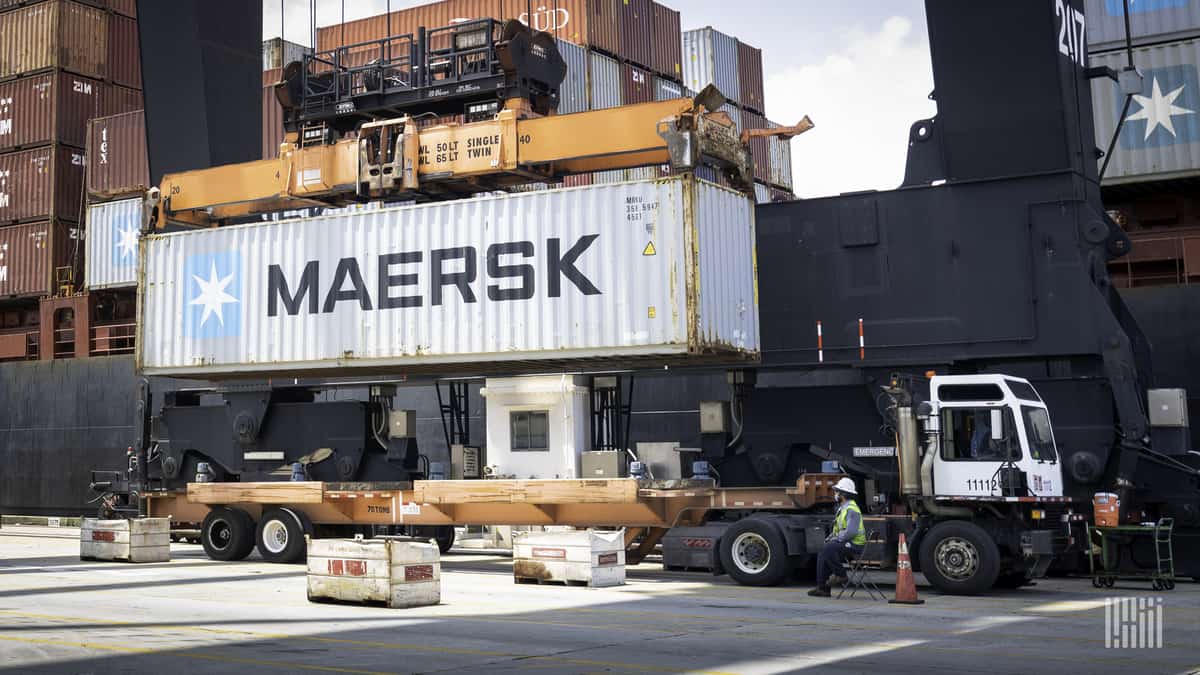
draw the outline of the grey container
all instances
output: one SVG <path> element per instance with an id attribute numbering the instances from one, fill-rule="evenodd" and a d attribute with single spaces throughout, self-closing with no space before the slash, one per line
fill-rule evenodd
<path id="1" fill-rule="evenodd" d="M 1188 177 L 1200 175 L 1200 39 L 1136 48 L 1134 56 L 1135 64 L 1144 75 L 1143 92 L 1134 98 L 1104 178 L 1104 184 L 1111 185 Z M 1092 82 L 1097 146 L 1106 149 L 1114 132 L 1125 100 L 1116 83 L 1107 79 L 1097 79 Z M 1125 65 L 1125 55 L 1119 52 L 1091 56 L 1091 65 L 1119 68 Z"/>
<path id="2" fill-rule="evenodd" d="M 654 93 L 656 101 L 663 101 L 677 99 L 685 97 L 685 90 L 683 86 L 675 82 L 659 77 L 654 77 Z"/>
<path id="3" fill-rule="evenodd" d="M 1130 31 L 1134 44 L 1138 46 L 1174 40 L 1194 38 L 1200 36 L 1200 0 L 1131 0 L 1130 5 Z M 1086 0 L 1086 29 L 1090 52 L 1094 53 L 1124 48 L 1125 30 L 1123 0 Z"/>
<path id="4" fill-rule="evenodd" d="M 683 32 L 683 84 L 695 91 L 700 91 L 711 82 L 731 101 L 736 101 L 740 96 L 740 88 L 737 40 L 710 27 Z"/>
<path id="5" fill-rule="evenodd" d="M 137 281 L 138 245 L 143 209 L 143 198 L 136 198 L 89 205 L 87 210 L 85 234 L 87 245 L 85 259 L 85 283 L 87 288 L 93 290 L 128 287 L 134 287 Z"/>
<path id="6" fill-rule="evenodd" d="M 622 97 L 621 69 L 619 62 L 614 59 L 592 51 L 589 55 L 590 110 L 597 110 L 622 106 Z"/>
<path id="7" fill-rule="evenodd" d="M 587 49 L 576 44 L 559 39 L 557 43 L 560 52 L 567 66 L 566 76 L 559 89 L 559 100 L 558 113 L 567 114 L 587 111 L 589 107 L 588 62 L 589 62 Z"/>

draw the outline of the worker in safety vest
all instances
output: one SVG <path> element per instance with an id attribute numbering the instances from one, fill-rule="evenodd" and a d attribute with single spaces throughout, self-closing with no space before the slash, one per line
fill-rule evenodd
<path id="1" fill-rule="evenodd" d="M 848 477 L 842 477 L 834 487 L 834 495 L 838 508 L 832 530 L 818 556 L 817 567 L 817 578 L 818 586 L 809 592 L 810 597 L 830 597 L 830 584 L 839 584 L 845 581 L 844 563 L 848 555 L 861 555 L 867 540 L 865 529 L 860 509 L 853 499 L 857 492 L 853 480 Z"/>

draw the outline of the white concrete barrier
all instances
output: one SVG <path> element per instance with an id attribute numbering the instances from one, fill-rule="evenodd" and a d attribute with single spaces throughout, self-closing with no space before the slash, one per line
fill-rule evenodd
<path id="1" fill-rule="evenodd" d="M 81 522 L 80 537 L 80 558 L 86 560 L 115 560 L 135 563 L 154 562 L 165 562 L 170 560 L 170 520 L 166 518 L 149 518 L 105 520 L 86 518 Z"/>
<path id="2" fill-rule="evenodd" d="M 393 608 L 402 608 L 435 605 L 440 602 L 440 558 L 437 546 L 428 542 L 393 539 L 358 540 L 309 538 L 307 554 L 307 587 L 309 601 L 327 600 L 360 603 L 381 603 Z"/>
<path id="3" fill-rule="evenodd" d="M 537 583 L 550 582 L 585 584 L 591 587 L 605 587 L 625 584 L 624 530 L 612 532 L 584 531 L 514 533 L 513 564 L 515 582 Z"/>

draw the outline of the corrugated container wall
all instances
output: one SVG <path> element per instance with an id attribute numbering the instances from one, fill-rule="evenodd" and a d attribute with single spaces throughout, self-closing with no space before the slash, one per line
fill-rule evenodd
<path id="1" fill-rule="evenodd" d="M 1200 175 L 1200 39 L 1135 49 L 1134 61 L 1144 77 L 1142 94 L 1134 97 L 1103 181 L 1109 184 Z M 1097 146 L 1107 147 L 1125 102 L 1116 83 L 1104 78 L 1096 78 L 1092 83 Z M 1091 65 L 1121 69 L 1127 58 L 1121 52 L 1112 52 L 1091 57 Z"/>
<path id="2" fill-rule="evenodd" d="M 765 183 L 770 182 L 770 151 L 768 138 L 753 138 L 750 143 L 755 180 Z M 748 110 L 744 110 L 741 112 L 744 129 L 765 129 L 769 127 L 766 118 L 759 114 Z"/>
<path id="3" fill-rule="evenodd" d="M 654 77 L 655 95 L 655 101 L 663 101 L 677 99 L 686 96 L 682 85 L 660 77 Z"/>
<path id="4" fill-rule="evenodd" d="M 680 13 L 657 2 L 652 2 L 653 21 L 651 39 L 652 62 L 650 67 L 655 73 L 676 81 L 682 81 L 682 37 Z"/>
<path id="5" fill-rule="evenodd" d="M 136 198 L 88 205 L 85 235 L 87 240 L 85 262 L 85 284 L 89 290 L 135 286 L 137 281 L 138 242 L 143 214 L 143 198 Z"/>
<path id="6" fill-rule="evenodd" d="M 653 17 L 652 0 L 620 0 L 616 5 L 620 20 L 620 46 L 618 54 L 621 58 L 644 68 L 650 68 L 652 64 L 652 39 Z"/>
<path id="7" fill-rule="evenodd" d="M 87 169 L 87 189 L 90 196 L 98 198 L 108 198 L 129 195 L 143 192 L 150 187 L 144 113 L 140 110 L 118 115 L 95 119 L 90 123 Z"/>
<path id="8" fill-rule="evenodd" d="M 70 267 L 75 270 L 82 255 L 82 242 L 75 238 L 81 231 L 76 224 L 60 221 L 42 221 L 0 228 L 0 297 L 26 297 L 50 295 L 54 290 L 53 280 L 56 267 Z"/>
<path id="9" fill-rule="evenodd" d="M 655 101 L 653 76 L 647 71 L 627 63 L 621 65 L 622 75 L 622 95 L 624 105 L 628 105 L 651 102 Z"/>
<path id="10" fill-rule="evenodd" d="M 754 184 L 755 200 L 757 204 L 765 204 L 771 202 L 771 189 L 766 185 L 756 181 Z M 89 255 L 91 255 L 91 250 L 89 246 Z"/>
<path id="11" fill-rule="evenodd" d="M 289 377 L 321 372 L 406 371 L 421 367 L 488 372 L 493 372 L 596 359 L 611 369 L 618 359 L 637 359 L 641 364 L 738 362 L 759 352 L 759 334 L 754 265 L 754 212 L 750 198 L 689 177 L 533 192 L 374 211 L 144 237 L 138 365 L 148 374 L 191 374 L 218 379 L 237 374 L 287 372 Z M 536 260 L 558 260 L 572 250 L 573 275 L 555 265 L 525 264 L 511 242 L 535 242 Z M 474 270 L 458 284 L 439 274 L 465 266 Z M 515 276 L 492 271 L 488 259 L 499 261 L 499 270 L 528 270 Z M 656 255 L 644 255 L 651 232 Z"/>
<path id="12" fill-rule="evenodd" d="M 61 145 L 54 145 L 0 155 L 0 224 L 57 218 L 78 222 L 82 216 L 81 209 L 85 162 L 83 150 Z"/>
<path id="13" fill-rule="evenodd" d="M 740 89 L 739 98 L 742 107 L 755 111 L 761 114 L 764 110 L 764 82 L 762 50 L 738 41 L 738 50 L 739 84 Z"/>
<path id="14" fill-rule="evenodd" d="M 109 17 L 108 56 L 107 70 L 109 79 L 121 85 L 140 89 L 142 85 L 138 29 L 138 24 L 136 19 L 114 14 Z"/>
<path id="15" fill-rule="evenodd" d="M 793 188 L 791 141 L 772 136 L 767 143 L 770 155 L 769 180 L 770 185 L 776 186 L 789 190 Z M 779 124 L 772 122 L 768 122 L 768 128 L 779 128 Z"/>
<path id="16" fill-rule="evenodd" d="M 112 85 L 93 79 L 60 71 L 29 76 L 0 83 L 0 150 L 59 142 L 80 147 L 85 146 L 87 121 L 94 117 L 140 107 L 140 92 Z"/>
<path id="17" fill-rule="evenodd" d="M 692 90 L 699 92 L 710 83 L 715 84 L 724 96 L 735 102 L 740 95 L 737 40 L 709 27 L 700 29 L 687 31 L 682 34 L 683 56 L 683 83 Z"/>
<path id="18" fill-rule="evenodd" d="M 1136 46 L 1200 36 L 1200 0 L 1131 0 L 1130 5 L 1130 34 Z M 1087 21 L 1086 30 L 1090 53 L 1094 53 L 1123 48 L 1125 40 L 1124 0 L 1086 0 L 1085 8 Z"/>
<path id="19" fill-rule="evenodd" d="M 615 54 L 620 50 L 620 26 L 616 0 L 558 0 L 535 3 L 532 15 L 527 12 L 529 4 L 523 0 L 448 0 L 392 12 L 390 22 L 390 35 L 415 34 L 418 27 L 435 28 L 447 26 L 460 19 L 493 18 L 501 21 L 515 17 L 536 29 L 552 33 L 555 37 Z M 381 39 L 389 36 L 387 15 L 380 15 L 320 28 L 317 37 L 317 51 L 327 51 L 340 46 Z"/>
<path id="20" fill-rule="evenodd" d="M 279 156 L 280 146 L 284 139 L 284 128 L 283 109 L 275 95 L 275 86 L 264 86 L 262 93 L 262 159 L 273 159 Z"/>
<path id="21" fill-rule="evenodd" d="M 63 0 L 54 0 L 24 7 L 0 14 L 0 78 L 56 67 L 83 75 L 102 79 L 107 77 L 109 14 L 101 9 Z"/>
<path id="22" fill-rule="evenodd" d="M 616 107 L 623 104 L 622 98 L 621 65 L 614 59 L 595 52 L 590 52 L 589 60 L 590 110 L 596 110 Z"/>
<path id="23" fill-rule="evenodd" d="M 263 70 L 280 69 L 293 62 L 301 61 L 305 54 L 312 53 L 310 48 L 278 37 L 263 41 Z"/>
<path id="24" fill-rule="evenodd" d="M 588 51 L 583 47 L 560 39 L 556 41 L 560 52 L 567 66 L 566 76 L 559 88 L 559 102 L 558 113 L 567 114 L 587 111 L 589 107 L 588 62 Z"/>
<path id="25" fill-rule="evenodd" d="M 107 0 L 107 5 L 116 13 L 129 17 L 137 18 L 137 0 Z"/>

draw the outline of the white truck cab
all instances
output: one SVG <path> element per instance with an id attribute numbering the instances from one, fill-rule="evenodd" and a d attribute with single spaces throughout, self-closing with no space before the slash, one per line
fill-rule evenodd
<path id="1" fill-rule="evenodd" d="M 918 412 L 926 432 L 924 466 L 932 465 L 932 488 L 936 498 L 996 499 L 1063 498 L 1062 472 L 1047 408 L 1034 388 L 1027 380 L 1005 375 L 954 375 L 931 377 L 929 405 Z"/>

